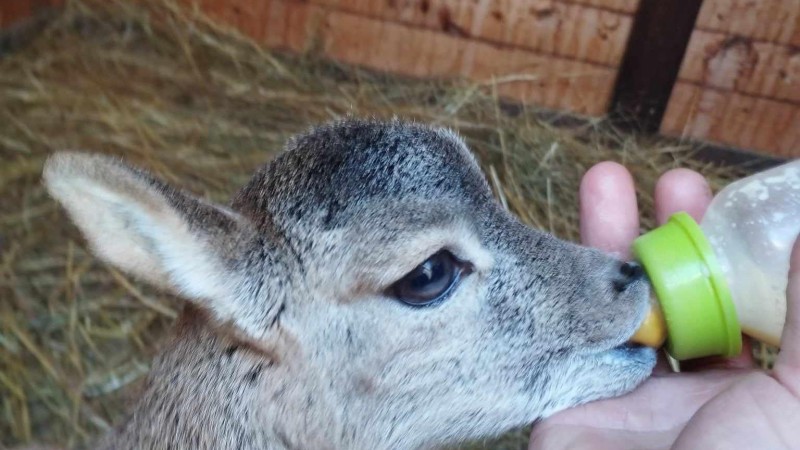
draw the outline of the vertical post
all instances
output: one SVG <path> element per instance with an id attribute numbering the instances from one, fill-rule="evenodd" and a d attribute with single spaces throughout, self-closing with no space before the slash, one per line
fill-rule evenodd
<path id="1" fill-rule="evenodd" d="M 610 109 L 610 115 L 613 122 L 622 128 L 650 133 L 658 132 L 664 114 L 679 71 L 703 0 L 641 0 L 637 12 L 617 79 Z"/>

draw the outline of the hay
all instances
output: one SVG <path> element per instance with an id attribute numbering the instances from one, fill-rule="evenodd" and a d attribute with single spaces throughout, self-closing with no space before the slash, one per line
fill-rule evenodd
<path id="1" fill-rule="evenodd" d="M 49 152 L 69 148 L 120 155 L 216 202 L 223 201 L 261 164 L 277 152 L 286 138 L 314 123 L 352 114 L 382 117 L 398 116 L 457 128 L 479 156 L 501 200 L 527 223 L 569 239 L 577 239 L 577 185 L 582 172 L 600 160 L 621 161 L 637 175 L 646 228 L 652 226 L 652 188 L 659 172 L 678 166 L 700 168 L 717 185 L 740 173 L 693 162 L 689 147 L 625 136 L 599 121 L 564 127 L 553 126 L 536 111 L 497 103 L 491 84 L 476 86 L 461 81 L 429 82 L 399 79 L 320 61 L 311 55 L 289 57 L 263 51 L 231 32 L 210 26 L 205 20 L 153 1 L 137 6 L 98 2 L 73 2 L 31 45 L 0 60 L 0 392 L 0 441 L 7 446 L 34 440 L 78 447 L 105 430 L 126 410 L 126 394 L 145 375 L 151 355 L 175 317 L 178 300 L 132 281 L 89 255 L 82 238 L 40 186 L 41 165 Z M 526 433 L 522 430 L 485 446 L 495 448 L 524 448 Z"/>

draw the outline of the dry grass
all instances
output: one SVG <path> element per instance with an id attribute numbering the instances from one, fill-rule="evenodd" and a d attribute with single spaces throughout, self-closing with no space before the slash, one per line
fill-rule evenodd
<path id="1" fill-rule="evenodd" d="M 107 429 L 125 408 L 126 393 L 144 377 L 150 357 L 175 316 L 178 301 L 132 281 L 89 255 L 76 230 L 43 191 L 39 179 L 43 159 L 54 150 L 69 148 L 122 155 L 170 181 L 222 202 L 256 167 L 278 152 L 286 137 L 315 123 L 347 115 L 397 116 L 450 126 L 464 134 L 486 168 L 500 198 L 527 223 L 570 239 L 577 239 L 577 184 L 582 173 L 595 162 L 614 159 L 629 166 L 640 183 L 645 226 L 651 226 L 652 188 L 658 173 L 675 166 L 700 168 L 717 184 L 737 174 L 731 170 L 700 166 L 691 160 L 689 148 L 635 139 L 596 122 L 562 129 L 551 125 L 531 110 L 500 106 L 490 85 L 479 87 L 456 81 L 430 82 L 397 79 L 316 60 L 310 55 L 292 58 L 262 51 L 249 42 L 162 4 L 148 2 L 143 6 L 74 2 L 32 45 L 0 61 L 0 355 L 0 443 L 8 445 L 31 441 L 56 442 L 76 448 Z M 525 445 L 524 431 L 484 445 L 493 448 L 519 448 Z"/>

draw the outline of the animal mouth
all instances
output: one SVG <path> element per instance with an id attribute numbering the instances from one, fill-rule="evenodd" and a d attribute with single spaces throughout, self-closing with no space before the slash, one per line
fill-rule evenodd
<path id="1" fill-rule="evenodd" d="M 602 355 L 614 357 L 615 359 L 621 357 L 625 359 L 634 358 L 634 359 L 647 353 L 654 350 L 646 346 L 627 340 L 627 341 L 615 345 L 602 348 L 591 352 L 593 355 Z"/>
<path id="2" fill-rule="evenodd" d="M 646 347 L 640 344 L 628 341 L 622 344 L 615 346 L 610 350 L 617 351 L 630 352 L 639 350 Z"/>
<path id="3" fill-rule="evenodd" d="M 655 350 L 646 346 L 628 341 L 613 347 L 603 353 L 605 356 L 610 357 L 614 360 L 621 361 L 643 363 L 652 359 L 654 362 L 655 354 Z"/>

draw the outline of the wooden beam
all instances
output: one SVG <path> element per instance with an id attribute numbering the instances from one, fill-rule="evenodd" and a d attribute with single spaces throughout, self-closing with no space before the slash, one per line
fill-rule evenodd
<path id="1" fill-rule="evenodd" d="M 641 0 L 617 80 L 611 105 L 611 116 L 620 127 L 654 133 L 658 131 L 683 59 L 701 4 L 703 0 Z"/>

